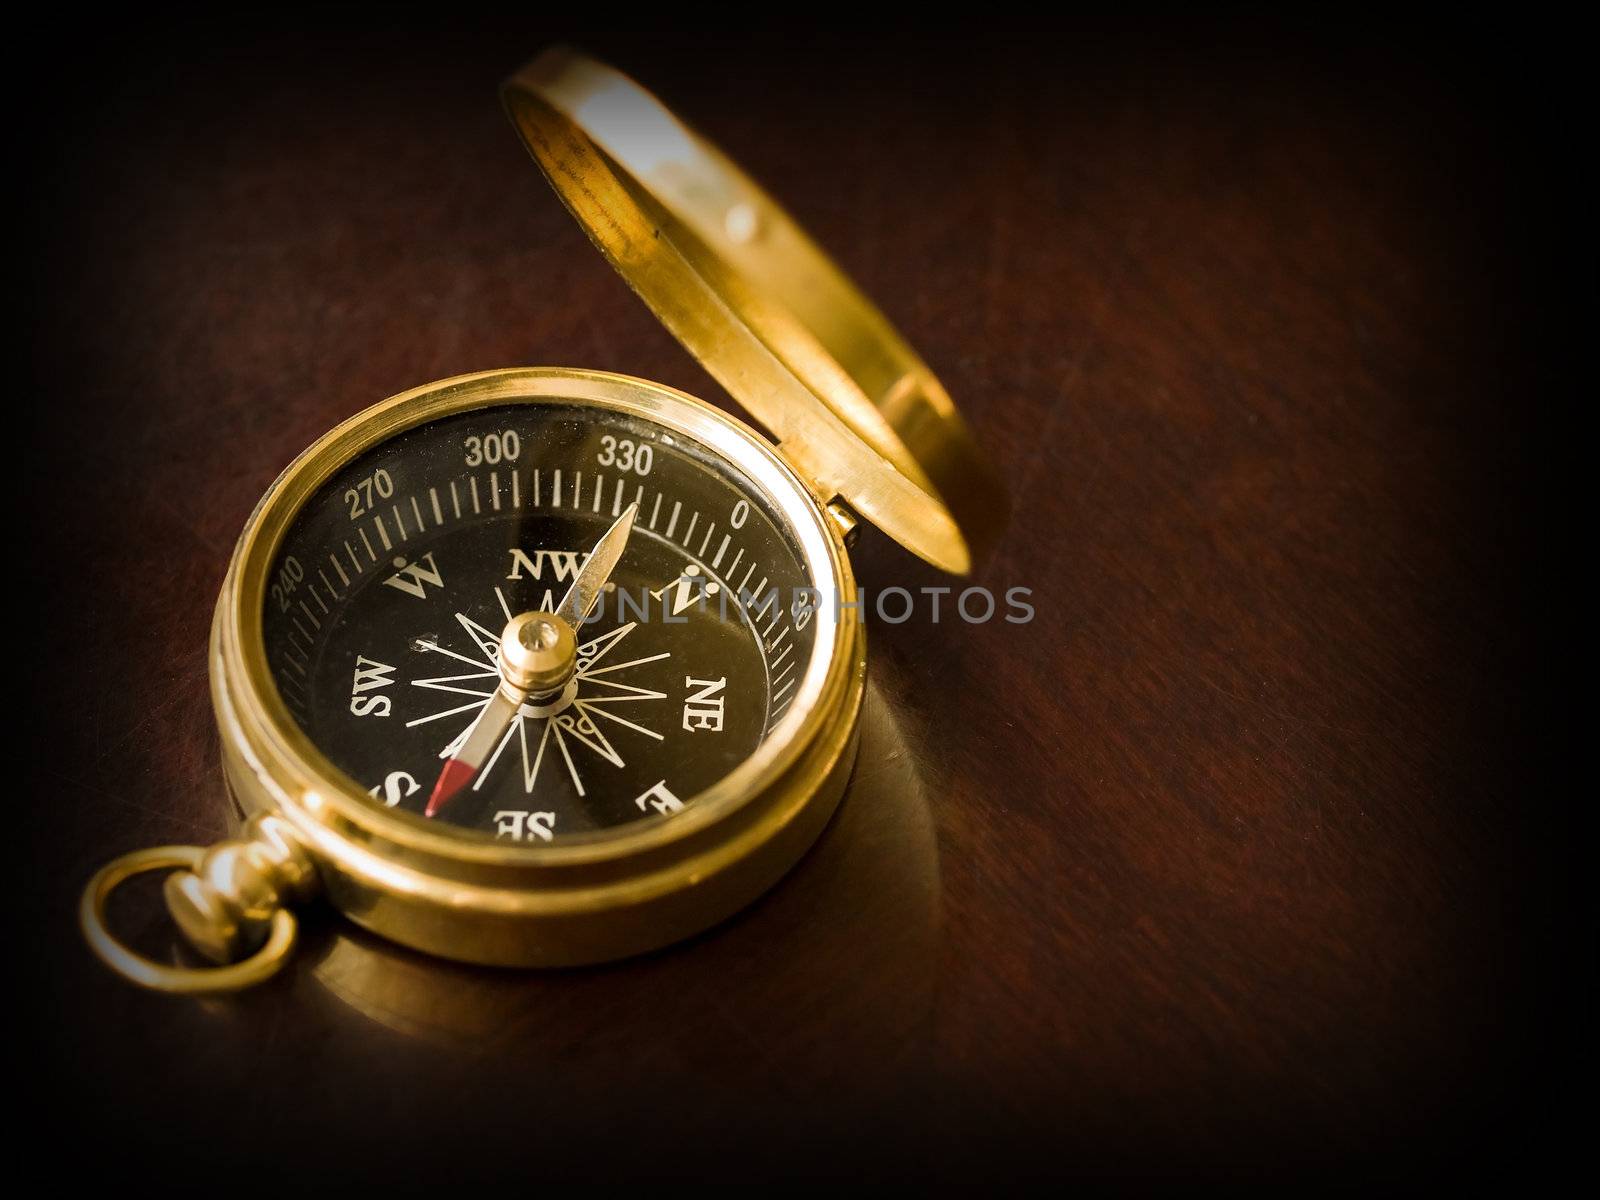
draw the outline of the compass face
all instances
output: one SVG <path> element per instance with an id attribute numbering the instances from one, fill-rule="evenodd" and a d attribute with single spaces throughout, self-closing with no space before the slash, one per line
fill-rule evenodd
<path id="1" fill-rule="evenodd" d="M 462 750 L 504 679 L 499 649 L 502 632 L 521 613 L 556 613 L 604 534 L 634 505 L 632 530 L 588 620 L 575 630 L 569 669 L 556 691 L 537 692 L 513 708 L 471 777 L 430 819 L 535 845 L 636 821 L 668 819 L 747 759 L 788 712 L 818 645 L 808 601 L 820 588 L 777 506 L 733 464 L 678 432 L 635 415 L 587 403 L 552 401 L 477 409 L 404 431 L 352 460 L 316 493 L 293 520 L 268 577 L 263 630 L 271 671 L 289 713 L 319 750 L 378 805 L 422 814 L 445 768 Z"/>

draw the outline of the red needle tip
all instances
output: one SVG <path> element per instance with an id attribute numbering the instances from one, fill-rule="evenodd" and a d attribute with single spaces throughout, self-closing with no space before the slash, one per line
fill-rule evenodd
<path id="1" fill-rule="evenodd" d="M 446 763 L 433 789 L 425 809 L 425 817 L 433 817 L 440 808 L 470 783 L 477 773 L 475 768 L 456 758 L 451 758 Z"/>

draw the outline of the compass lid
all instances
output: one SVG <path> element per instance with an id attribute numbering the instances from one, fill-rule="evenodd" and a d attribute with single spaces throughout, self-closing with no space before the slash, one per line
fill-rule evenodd
<path id="1" fill-rule="evenodd" d="M 780 452 L 827 499 L 836 496 L 924 560 L 953 573 L 966 574 L 1004 525 L 1005 494 L 938 379 L 884 317 L 779 206 L 736 166 L 628 77 L 571 49 L 555 48 L 540 56 L 502 85 L 502 96 L 512 121 L 557 193 L 602 252 L 664 324 L 747 411 L 778 438 Z"/>

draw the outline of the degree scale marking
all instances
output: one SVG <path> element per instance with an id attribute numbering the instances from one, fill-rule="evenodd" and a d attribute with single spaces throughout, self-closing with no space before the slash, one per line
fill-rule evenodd
<path id="1" fill-rule="evenodd" d="M 779 619 L 789 614 L 787 606 L 779 605 L 772 624 L 759 633 L 751 627 L 762 658 L 767 680 L 767 709 L 763 737 L 788 705 L 788 700 L 774 708 L 775 703 L 793 684 L 792 680 L 775 694 L 771 689 L 781 683 L 788 669 L 775 678 L 772 673 L 780 663 L 772 658 L 790 629 L 787 622 L 775 639 L 771 635 Z M 701 569 L 707 578 L 726 588 L 729 583 L 715 568 L 732 544 L 736 550 L 729 570 L 737 568 L 745 555 L 745 548 L 731 543 L 731 534 L 726 534 L 709 564 L 704 557 L 716 524 L 708 525 L 697 551 L 688 545 L 701 514 L 694 511 L 681 543 L 676 543 L 690 562 Z M 392 508 L 399 529 L 404 530 L 404 523 L 400 516 L 400 505 L 409 503 L 417 520 L 417 533 L 425 533 L 427 526 L 416 493 L 399 497 Z M 429 504 L 433 511 L 436 529 L 447 524 L 436 485 L 427 485 Z M 652 530 L 661 510 L 663 499 L 671 498 L 663 487 L 655 489 L 650 523 L 645 527 Z M 458 520 L 465 520 L 456 480 L 452 478 L 448 483 L 452 501 L 452 515 Z M 295 645 L 305 661 L 304 665 L 290 658 L 286 660 L 296 673 L 305 678 L 313 655 Z M 683 506 L 680 500 L 674 499 L 666 539 L 671 542 L 673 531 L 681 516 Z M 534 507 L 540 504 L 539 484 L 541 467 L 529 467 Z M 350 542 L 346 539 L 342 544 L 359 576 L 365 569 Z M 347 590 L 352 582 L 335 553 L 328 557 Z M 555 507 L 561 507 L 561 468 L 555 468 L 552 492 Z M 379 513 L 374 515 L 373 524 L 386 548 L 393 548 Z M 467 475 L 475 512 L 481 516 L 476 475 Z M 364 524 L 357 529 L 372 562 L 378 559 Z M 342 595 L 323 572 L 319 572 L 330 595 L 338 602 L 348 598 L 348 591 Z M 612 506 L 619 511 L 624 493 L 625 480 L 618 478 Z M 673 457 L 691 468 L 699 468 L 700 464 L 690 455 L 674 452 Z M 758 565 L 752 560 L 739 584 L 741 590 L 747 586 Z M 603 487 L 603 474 L 597 473 L 595 479 L 595 501 L 597 506 Z M 575 501 L 580 492 L 583 471 L 576 471 L 573 486 Z M 295 686 L 290 677 L 280 672 L 277 677 L 287 692 Z M 498 479 L 492 492 L 494 510 L 501 510 Z M 301 632 L 313 652 L 316 648 L 316 636 L 306 632 L 302 625 Z M 761 596 L 769 578 L 764 575 L 752 596 Z M 763 617 L 774 602 L 770 594 L 757 615 Z M 635 502 L 642 503 L 646 496 L 644 484 L 637 487 Z M 517 468 L 508 472 L 514 492 L 517 487 Z M 302 694 L 296 707 L 302 707 L 306 701 Z"/>

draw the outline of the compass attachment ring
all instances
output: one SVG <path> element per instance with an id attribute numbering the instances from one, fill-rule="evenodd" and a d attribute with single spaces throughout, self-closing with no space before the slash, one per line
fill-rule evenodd
<path id="1" fill-rule="evenodd" d="M 108 928 L 106 912 L 110 896 L 123 883 L 140 874 L 161 870 L 198 869 L 207 852 L 205 848 L 189 845 L 168 845 L 133 852 L 108 863 L 87 884 L 80 903 L 80 924 L 93 951 L 107 966 L 130 982 L 155 991 L 195 995 L 232 992 L 265 982 L 285 964 L 297 938 L 298 924 L 293 912 L 282 907 L 272 914 L 268 936 L 261 948 L 242 961 L 215 967 L 192 968 L 158 963 L 126 947 Z"/>

